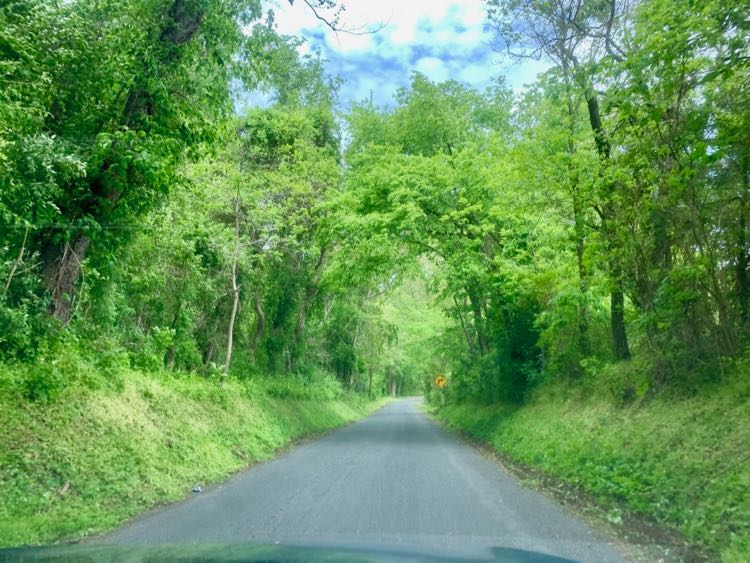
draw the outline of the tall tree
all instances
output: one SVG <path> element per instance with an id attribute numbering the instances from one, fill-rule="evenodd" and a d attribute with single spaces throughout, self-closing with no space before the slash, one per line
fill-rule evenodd
<path id="1" fill-rule="evenodd" d="M 618 42 L 633 7 L 625 0 L 561 0 L 528 2 L 520 0 L 487 0 L 488 13 L 497 33 L 496 48 L 515 57 L 545 57 L 560 68 L 567 84 L 576 85 L 587 106 L 591 130 L 600 161 L 601 173 L 601 202 L 596 208 L 601 220 L 601 227 L 608 244 L 610 282 L 612 286 L 610 303 L 613 349 L 617 359 L 627 359 L 630 355 L 625 319 L 622 264 L 619 257 L 621 244 L 618 238 L 616 223 L 616 187 L 606 170 L 611 156 L 611 142 L 603 124 L 598 93 L 595 87 L 598 77 L 597 66 L 605 55 L 620 58 L 624 49 Z"/>

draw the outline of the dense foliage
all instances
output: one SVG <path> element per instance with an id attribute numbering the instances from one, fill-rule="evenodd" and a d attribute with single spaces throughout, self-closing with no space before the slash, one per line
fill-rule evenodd
<path id="1" fill-rule="evenodd" d="M 499 0 L 487 2 L 490 21 L 497 33 L 497 47 L 515 57 L 545 57 L 553 67 L 521 96 L 515 98 L 500 83 L 481 94 L 453 81 L 435 85 L 417 73 L 410 88 L 399 93 L 394 108 L 381 110 L 366 103 L 354 106 L 348 118 L 353 140 L 348 149 L 350 206 L 372 229 L 437 264 L 435 283 L 447 312 L 457 320 L 466 341 L 451 370 L 450 394 L 456 399 L 522 400 L 527 390 L 544 378 L 607 378 L 616 399 L 625 401 L 667 388 L 688 389 L 717 380 L 748 343 L 748 189 L 750 185 L 747 100 L 750 15 L 743 2 L 604 2 Z M 602 370 L 602 364 L 632 359 L 617 370 Z"/>
<path id="2" fill-rule="evenodd" d="M 272 14 L 263 15 L 258 0 L 216 1 L 192 0 L 78 2 L 15 0 L 0 7 L 0 251 L 0 323 L 0 354 L 5 361 L 55 362 L 54 358 L 81 356 L 99 369 L 109 363 L 150 369 L 194 370 L 206 375 L 335 372 L 346 385 L 364 387 L 361 355 L 376 354 L 372 341 L 385 341 L 393 329 L 367 308 L 387 268 L 354 272 L 346 265 L 358 250 L 343 247 L 348 235 L 338 220 L 336 199 L 341 187 L 339 126 L 333 116 L 337 81 L 326 76 L 319 58 L 297 56 L 297 40 L 276 35 Z M 269 90 L 275 101 L 272 106 L 234 117 L 232 99 L 238 88 Z M 31 398 L 54 396 L 68 374 L 55 369 L 24 382 L 25 393 Z"/>
<path id="3" fill-rule="evenodd" d="M 750 319 L 750 81 L 750 16 L 742 1 L 488 0 L 486 9 L 500 49 L 514 57 L 545 57 L 553 66 L 520 96 L 499 80 L 482 93 L 454 81 L 436 84 L 417 73 L 388 108 L 356 103 L 337 119 L 337 86 L 319 58 L 297 56 L 297 39 L 279 36 L 257 0 L 13 0 L 0 7 L 0 355 L 4 361 L 49 364 L 74 354 L 106 373 L 111 365 L 202 373 L 208 377 L 308 377 L 328 371 L 346 386 L 371 393 L 416 391 L 445 372 L 449 398 L 520 402 L 543 379 L 601 379 L 621 402 L 667 388 L 689 389 L 720 376 L 746 346 Z M 51 396 L 66 380 L 55 368 L 18 384 L 29 399 Z M 235 116 L 232 101 L 239 88 L 268 91 L 272 103 Z"/>
<path id="4" fill-rule="evenodd" d="M 732 562 L 747 561 L 750 550 L 750 504 L 745 493 L 750 485 L 750 474 L 746 444 L 750 438 L 750 425 L 744 423 L 750 416 L 750 388 L 745 365 L 736 370 L 737 377 L 690 397 L 657 396 L 646 402 L 624 406 L 612 404 L 611 398 L 592 384 L 573 389 L 557 383 L 538 389 L 533 399 L 521 407 L 510 405 L 449 404 L 439 410 L 439 416 L 452 426 L 495 448 L 503 457 L 504 467 L 516 467 L 526 483 L 535 482 L 547 493 L 552 492 L 567 505 L 591 510 L 586 501 L 595 498 L 598 516 L 628 535 L 649 530 L 648 522 L 654 520 L 680 530 L 691 542 L 686 545 L 676 534 L 668 552 L 677 561 L 704 560 Z M 634 542 L 642 546 L 664 545 L 664 529 L 656 529 Z M 647 560 L 659 560 L 653 552 L 641 557 Z M 694 549 L 697 542 L 704 550 Z"/>

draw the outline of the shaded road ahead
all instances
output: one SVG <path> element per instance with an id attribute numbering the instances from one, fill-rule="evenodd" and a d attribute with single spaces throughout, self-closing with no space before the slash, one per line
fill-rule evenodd
<path id="1" fill-rule="evenodd" d="M 516 548 L 584 561 L 622 561 L 619 555 L 587 526 L 538 493 L 523 488 L 497 466 L 435 424 L 419 411 L 417 398 L 395 401 L 366 419 L 305 445 L 275 460 L 260 465 L 179 504 L 152 512 L 104 538 L 104 542 L 125 544 L 230 543 L 250 542 L 369 548 L 415 548 L 422 553 L 472 557 L 488 556 L 490 547 Z"/>

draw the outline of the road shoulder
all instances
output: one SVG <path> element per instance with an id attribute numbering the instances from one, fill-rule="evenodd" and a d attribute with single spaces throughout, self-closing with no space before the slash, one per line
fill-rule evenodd
<path id="1" fill-rule="evenodd" d="M 610 539 L 613 546 L 625 559 L 640 563 L 657 561 L 666 563 L 687 561 L 693 563 L 718 560 L 716 555 L 687 541 L 679 531 L 659 524 L 632 511 L 621 505 L 605 504 L 581 488 L 534 467 L 518 462 L 486 442 L 475 438 L 467 432 L 451 427 L 437 415 L 435 408 L 425 402 L 419 406 L 423 413 L 442 428 L 464 442 L 470 444 L 478 454 L 492 462 L 522 486 L 540 493 L 551 499 L 573 516 L 582 520 L 596 532 Z"/>

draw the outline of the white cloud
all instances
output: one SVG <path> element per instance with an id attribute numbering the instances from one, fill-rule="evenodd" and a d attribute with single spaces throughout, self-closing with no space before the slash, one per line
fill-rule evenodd
<path id="1" fill-rule="evenodd" d="M 435 57 L 423 57 L 418 60 L 414 66 L 414 70 L 424 74 L 431 80 L 437 82 L 441 82 L 446 80 L 449 78 L 445 63 L 442 59 Z"/>
<path id="2" fill-rule="evenodd" d="M 372 89 L 374 101 L 380 104 L 389 103 L 397 89 L 408 84 L 412 71 L 420 71 L 436 82 L 454 78 L 477 88 L 484 88 L 494 76 L 505 75 L 510 85 L 517 89 L 533 81 L 536 73 L 545 69 L 546 65 L 531 62 L 519 65 L 499 64 L 499 58 L 490 48 L 491 32 L 486 29 L 483 0 L 343 0 L 346 9 L 341 16 L 341 26 L 348 29 L 366 29 L 385 24 L 384 28 L 375 34 L 358 35 L 335 33 L 324 25 L 303 2 L 297 1 L 290 7 L 288 0 L 267 0 L 266 7 L 275 10 L 278 30 L 283 34 L 305 36 L 306 42 L 300 49 L 301 54 L 319 50 L 328 61 L 328 71 L 346 80 L 341 92 L 342 103 L 368 98 Z"/>
<path id="3" fill-rule="evenodd" d="M 462 82 L 470 84 L 481 84 L 487 82 L 492 75 L 494 69 L 486 65 L 476 64 L 469 64 L 461 69 L 456 78 Z"/>
<path id="4" fill-rule="evenodd" d="M 505 64 L 496 64 L 495 71 L 496 75 L 504 75 L 508 83 L 514 90 L 519 91 L 523 90 L 527 86 L 533 83 L 536 79 L 538 74 L 544 72 L 550 68 L 549 64 L 542 61 L 526 60 L 521 63 Z"/>

